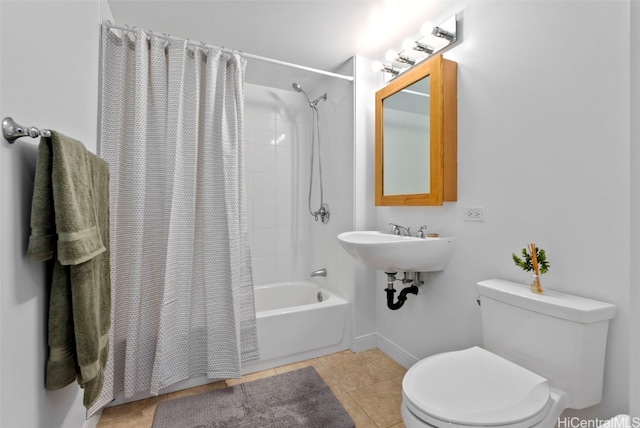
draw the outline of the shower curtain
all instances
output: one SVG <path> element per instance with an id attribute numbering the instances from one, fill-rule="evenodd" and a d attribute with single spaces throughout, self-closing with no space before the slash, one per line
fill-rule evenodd
<path id="1" fill-rule="evenodd" d="M 189 46 L 186 41 L 170 41 L 138 31 L 120 36 L 104 25 L 102 31 L 102 104 L 100 153 L 109 162 L 111 170 L 111 237 L 113 306 L 112 351 L 111 375 L 103 391 L 103 404 L 109 401 L 108 395 L 123 391 L 126 398 L 142 391 L 158 394 L 160 389 L 195 375 L 217 379 L 239 377 L 242 363 L 259 357 L 247 221 L 243 160 L 244 74 L 246 60 L 239 55 Z"/>

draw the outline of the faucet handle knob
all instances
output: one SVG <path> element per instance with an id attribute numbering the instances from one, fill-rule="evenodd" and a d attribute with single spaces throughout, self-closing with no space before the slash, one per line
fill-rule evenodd
<path id="1" fill-rule="evenodd" d="M 421 226 L 416 236 L 420 238 L 424 238 L 425 236 L 425 231 L 426 231 L 428 227 L 427 225 L 422 225 L 424 226 Z"/>

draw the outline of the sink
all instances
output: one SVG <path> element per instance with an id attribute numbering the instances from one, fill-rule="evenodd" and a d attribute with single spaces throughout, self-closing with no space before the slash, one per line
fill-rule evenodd
<path id="1" fill-rule="evenodd" d="M 337 238 L 344 249 L 357 260 L 369 267 L 387 272 L 408 271 L 424 272 L 441 271 L 445 269 L 452 255 L 455 244 L 455 239 L 450 237 L 422 238 L 407 236 L 402 236 L 374 231 L 353 231 L 339 234 Z"/>

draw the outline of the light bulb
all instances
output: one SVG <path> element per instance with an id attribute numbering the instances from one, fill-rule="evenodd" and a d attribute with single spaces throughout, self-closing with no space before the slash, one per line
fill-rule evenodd
<path id="1" fill-rule="evenodd" d="M 413 49 L 415 45 L 415 41 L 414 40 L 410 38 L 407 38 L 403 41 L 402 46 L 403 50 L 405 51 L 409 51 Z"/>
<path id="2" fill-rule="evenodd" d="M 388 61 L 394 61 L 397 57 L 397 53 L 393 50 L 388 50 L 385 55 L 385 59 Z"/>
<path id="3" fill-rule="evenodd" d="M 430 22 L 425 22 L 421 27 L 421 34 L 424 36 L 431 35 L 432 32 L 434 27 L 432 23 Z"/>

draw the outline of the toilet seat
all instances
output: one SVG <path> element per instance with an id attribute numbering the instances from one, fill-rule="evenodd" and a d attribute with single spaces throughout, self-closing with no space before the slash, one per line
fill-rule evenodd
<path id="1" fill-rule="evenodd" d="M 462 427 L 483 426 L 518 427 L 532 427 L 545 417 L 551 406 L 549 383 L 546 379 L 509 361 L 479 347 L 473 347 L 465 350 L 443 353 L 424 359 L 410 368 L 403 380 L 403 405 L 418 419 L 434 426 Z"/>

